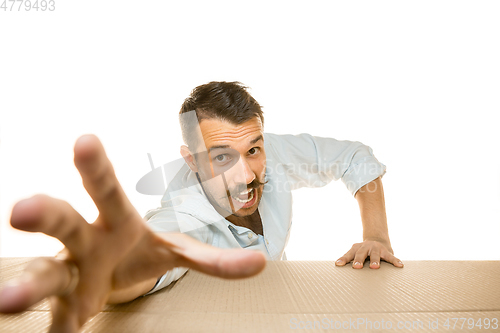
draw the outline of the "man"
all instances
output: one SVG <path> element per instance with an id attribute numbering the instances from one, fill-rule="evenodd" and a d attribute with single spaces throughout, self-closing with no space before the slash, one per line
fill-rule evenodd
<path id="1" fill-rule="evenodd" d="M 211 82 L 194 89 L 181 107 L 180 120 L 185 145 L 180 148 L 185 163 L 177 172 L 166 171 L 175 175 L 162 200 L 162 207 L 146 214 L 150 226 L 157 232 L 180 232 L 188 234 L 194 238 L 217 247 L 254 249 L 264 253 L 269 260 L 286 259 L 284 251 L 290 232 L 292 221 L 292 190 L 306 186 L 311 187 L 323 186 L 335 179 L 342 179 L 351 193 L 357 198 L 361 209 L 364 232 L 364 242 L 355 246 L 336 263 L 341 266 L 354 259 L 353 268 L 362 268 L 366 257 L 370 256 L 370 268 L 379 269 L 381 258 L 399 267 L 403 266 L 393 255 L 387 229 L 383 193 L 380 178 L 385 172 L 385 166 L 376 160 L 370 148 L 358 142 L 340 141 L 303 134 L 295 136 L 264 133 L 264 117 L 260 106 L 240 83 Z M 187 269 L 177 268 L 163 275 L 151 292 L 161 289 L 184 274 Z"/>
<path id="2" fill-rule="evenodd" d="M 17 229 L 35 232 L 43 232 L 62 241 L 66 248 L 54 259 L 37 259 L 29 265 L 21 277 L 7 285 L 0 293 L 0 312 L 18 312 L 47 297 L 51 297 L 53 317 L 52 331 L 76 331 L 106 303 L 124 302 L 157 290 L 177 279 L 189 268 L 227 278 L 237 278 L 255 275 L 263 269 L 266 259 L 278 260 L 285 257 L 284 251 L 291 227 L 291 190 L 305 186 L 322 186 L 334 179 L 342 179 L 360 204 L 364 242 L 354 245 L 336 264 L 343 265 L 354 260 L 353 268 L 362 268 L 364 260 L 369 256 L 372 268 L 378 268 L 381 258 L 401 268 L 403 264 L 394 257 L 388 235 L 381 179 L 386 168 L 374 158 L 369 148 L 359 143 L 301 135 L 297 136 L 281 136 L 264 133 L 262 109 L 239 83 L 211 82 L 194 90 L 181 109 L 181 125 L 186 146 L 180 147 L 185 163 L 170 183 L 160 208 L 149 212 L 147 226 L 127 199 L 116 178 L 102 146 L 94 135 L 82 136 L 75 145 L 75 164 L 83 178 L 83 184 L 99 210 L 99 218 L 90 225 L 66 202 L 40 195 L 19 202 L 12 210 L 11 223 Z"/>

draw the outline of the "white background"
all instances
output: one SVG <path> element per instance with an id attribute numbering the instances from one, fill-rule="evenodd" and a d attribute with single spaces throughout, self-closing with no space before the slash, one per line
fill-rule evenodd
<path id="1" fill-rule="evenodd" d="M 303 132 L 345 140 L 361 141 L 373 148 L 375 156 L 388 167 L 383 179 L 390 235 L 395 254 L 403 260 L 500 260 L 500 135 L 498 118 L 500 114 L 500 3 L 496 1 L 358 1 L 353 2 L 305 1 L 194 2 L 190 1 L 57 1 L 55 12 L 0 12 L 0 256 L 54 255 L 63 246 L 47 236 L 14 231 L 9 224 L 10 211 L 16 201 L 40 192 L 69 201 L 90 222 L 97 217 L 97 211 L 85 192 L 73 163 L 72 148 L 76 138 L 85 133 L 95 133 L 102 140 L 122 185 L 141 215 L 160 204 L 160 196 L 144 196 L 135 191 L 136 182 L 151 169 L 146 153 L 151 153 L 156 167 L 179 157 L 180 135 L 177 114 L 184 99 L 195 86 L 214 80 L 240 81 L 252 88 L 251 93 L 264 107 L 266 132 L 299 134 Z M 294 194 L 294 223 L 287 253 L 290 260 L 335 260 L 361 239 L 362 231 L 357 203 L 340 181 L 319 189 L 301 189 Z"/>

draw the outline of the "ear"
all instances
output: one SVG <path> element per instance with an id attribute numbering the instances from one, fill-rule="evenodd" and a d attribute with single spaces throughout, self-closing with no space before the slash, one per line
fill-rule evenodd
<path id="1" fill-rule="evenodd" d="M 198 172 L 198 169 L 196 165 L 196 162 L 188 147 L 184 145 L 182 145 L 180 149 L 180 152 L 186 163 L 190 168 L 193 172 Z"/>

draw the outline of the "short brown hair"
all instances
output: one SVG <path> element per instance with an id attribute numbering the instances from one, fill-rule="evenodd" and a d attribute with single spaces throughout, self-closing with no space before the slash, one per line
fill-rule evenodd
<path id="1" fill-rule="evenodd" d="M 247 87 L 239 82 L 219 82 L 213 81 L 197 87 L 193 89 L 189 97 L 185 99 L 180 111 L 179 116 L 182 134 L 184 142 L 189 146 L 194 147 L 197 139 L 195 127 L 204 119 L 217 119 L 223 121 L 227 121 L 234 125 L 238 125 L 259 116 L 263 126 L 264 122 L 262 107 L 259 104 L 247 91 Z M 182 115 L 190 111 L 195 111 L 197 117 L 197 121 L 187 121 Z"/>

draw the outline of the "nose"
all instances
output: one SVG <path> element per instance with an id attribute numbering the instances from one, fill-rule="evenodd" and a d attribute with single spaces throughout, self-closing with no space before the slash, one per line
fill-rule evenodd
<path id="1" fill-rule="evenodd" d="M 243 169 L 244 171 L 245 180 L 246 184 L 250 184 L 255 178 L 255 175 L 250 166 L 244 158 L 241 158 L 242 162 L 244 165 Z"/>
<path id="2" fill-rule="evenodd" d="M 234 182 L 236 187 L 238 186 L 242 186 L 247 185 L 252 182 L 255 178 L 255 175 L 251 168 L 249 164 L 244 157 L 240 157 L 239 161 L 238 162 L 235 166 L 235 173 L 233 179 Z"/>

